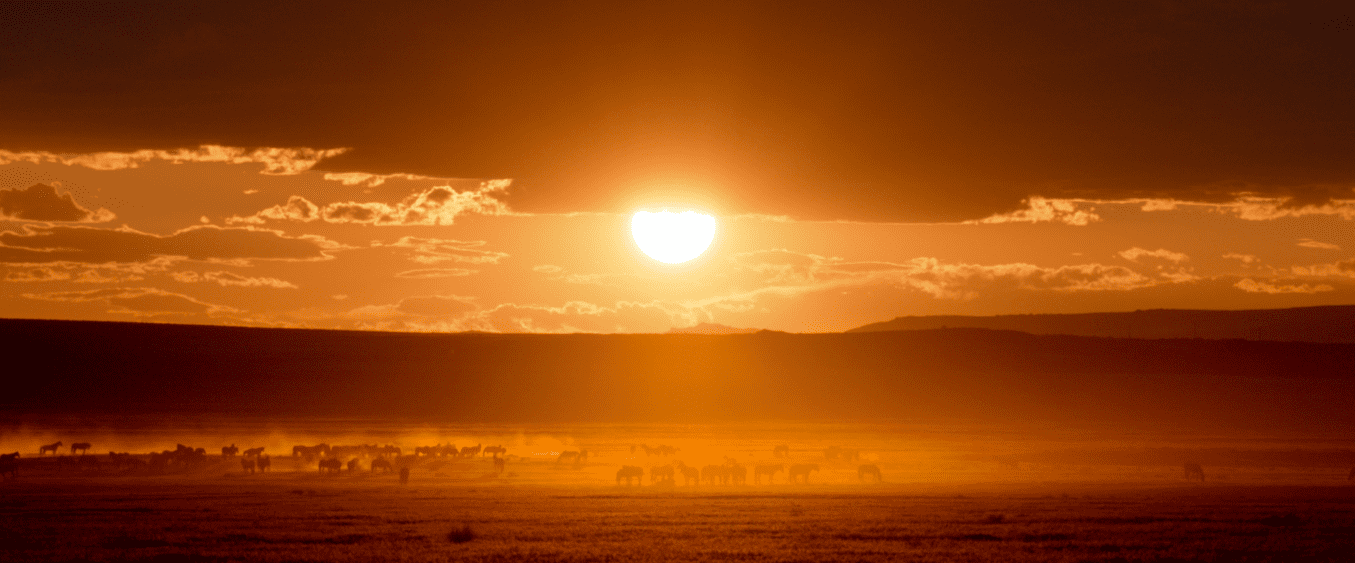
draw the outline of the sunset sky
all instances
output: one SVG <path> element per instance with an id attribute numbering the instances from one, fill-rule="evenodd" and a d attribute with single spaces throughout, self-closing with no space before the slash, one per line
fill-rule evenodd
<path id="1" fill-rule="evenodd" d="M 1243 309 L 1355 303 L 1355 21 L 1343 3 L 1000 3 L 461 3 L 436 8 L 395 2 L 286 4 L 0 3 L 0 166 L 0 317 L 427 331 L 566 332 L 657 332 L 704 323 L 799 332 L 837 331 L 905 315 L 1089 312 L 1163 308 Z M 663 208 L 700 210 L 718 219 L 712 248 L 692 262 L 670 267 L 641 254 L 629 231 L 632 213 Z"/>

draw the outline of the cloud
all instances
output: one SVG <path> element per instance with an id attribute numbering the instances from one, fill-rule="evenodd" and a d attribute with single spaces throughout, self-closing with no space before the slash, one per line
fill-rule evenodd
<path id="1" fill-rule="evenodd" d="M 1245 196 L 1231 203 L 1213 205 L 1213 206 L 1234 214 L 1243 219 L 1259 221 L 1316 215 L 1336 216 L 1346 220 L 1355 219 L 1355 200 L 1330 200 L 1318 203 L 1310 203 L 1290 197 L 1263 197 Z"/>
<path id="2" fill-rule="evenodd" d="M 214 282 L 224 287 L 264 287 L 296 289 L 294 284 L 280 279 L 264 277 L 247 277 L 224 271 L 209 272 L 201 275 L 193 271 L 172 272 L 170 275 L 174 280 L 185 283 Z"/>
<path id="3" fill-rule="evenodd" d="M 348 148 L 323 149 L 301 148 L 265 148 L 249 149 L 216 145 L 203 145 L 195 149 L 182 148 L 173 150 L 143 150 L 132 152 L 106 152 L 79 154 L 58 154 L 42 151 L 14 152 L 0 149 L 0 166 L 14 162 L 45 163 L 58 163 L 70 166 L 80 166 L 103 171 L 137 168 L 143 163 L 154 161 L 165 161 L 174 163 L 203 162 L 241 164 L 256 163 L 265 165 L 262 174 L 277 175 L 294 175 L 310 170 L 320 160 L 348 152 Z"/>
<path id="4" fill-rule="evenodd" d="M 390 179 L 419 180 L 424 180 L 433 179 L 432 177 L 410 174 L 403 174 L 399 173 L 382 175 L 358 172 L 348 172 L 346 173 L 327 173 L 323 176 L 325 180 L 341 182 L 344 186 L 351 186 L 364 184 L 368 187 L 376 187 L 381 185 Z"/>
<path id="5" fill-rule="evenodd" d="M 511 184 L 511 180 L 492 180 L 481 183 L 478 190 L 457 192 L 449 186 L 436 186 L 417 192 L 394 204 L 379 202 L 334 202 L 321 207 L 300 196 L 292 196 L 286 204 L 272 207 L 249 216 L 232 216 L 225 221 L 229 224 L 260 224 L 268 220 L 313 221 L 319 219 L 329 223 L 351 223 L 381 226 L 452 225 L 457 216 L 464 213 L 474 213 L 484 215 L 508 215 L 512 213 L 506 204 L 497 199 Z"/>
<path id="6" fill-rule="evenodd" d="M 1348 277 L 1355 278 L 1355 259 L 1350 259 L 1333 263 L 1308 266 L 1295 266 L 1291 268 L 1293 274 L 1301 276 L 1324 277 Z"/>
<path id="7" fill-rule="evenodd" d="M 108 312 L 115 313 L 129 314 L 136 316 L 153 316 L 174 314 L 195 315 L 205 314 L 210 315 L 239 312 L 237 309 L 203 302 L 189 296 L 170 292 L 155 288 L 140 287 L 136 288 L 113 288 L 82 291 L 54 292 L 22 295 L 27 299 L 72 303 L 102 303 L 109 307 Z"/>
<path id="8" fill-rule="evenodd" d="M 1237 253 L 1229 253 L 1222 255 L 1223 258 L 1230 259 L 1235 259 L 1240 261 L 1244 264 L 1250 265 L 1259 262 L 1259 258 L 1253 255 Z"/>
<path id="9" fill-rule="evenodd" d="M 1302 241 L 1297 243 L 1297 246 L 1309 248 L 1335 250 L 1340 250 L 1339 246 L 1334 244 L 1321 242 L 1310 239 L 1302 239 Z"/>
<path id="10" fill-rule="evenodd" d="M 1174 252 L 1163 249 L 1152 251 L 1137 247 L 1134 247 L 1117 253 L 1123 258 L 1132 262 L 1137 262 L 1140 257 L 1150 257 L 1169 261 L 1175 263 L 1181 263 L 1189 260 L 1189 257 L 1183 253 Z"/>
<path id="11" fill-rule="evenodd" d="M 111 262 L 126 263 L 151 261 L 161 257 L 177 257 L 195 260 L 246 262 L 250 260 L 324 260 L 332 257 L 325 251 L 340 249 L 342 245 L 314 235 L 303 235 L 296 238 L 285 236 L 282 232 L 252 228 L 230 228 L 207 225 L 192 226 L 164 236 L 140 232 L 130 228 L 106 229 L 73 226 L 37 227 L 28 225 L 20 232 L 8 231 L 0 232 L 0 263 L 32 264 L 58 262 L 103 263 Z"/>
<path id="12" fill-rule="evenodd" d="M 1332 286 L 1324 284 L 1317 285 L 1299 284 L 1278 285 L 1266 282 L 1259 282 L 1249 278 L 1245 278 L 1235 283 L 1234 287 L 1250 293 L 1283 294 L 1308 294 L 1331 291 L 1335 290 Z"/>
<path id="13" fill-rule="evenodd" d="M 444 268 L 431 268 L 429 269 L 419 269 L 400 272 L 395 274 L 395 277 L 409 279 L 430 279 L 468 276 L 478 272 L 477 270 Z"/>
<path id="14" fill-rule="evenodd" d="M 460 241 L 456 240 L 412 237 L 404 237 L 392 243 L 373 242 L 372 247 L 382 247 L 407 248 L 413 251 L 411 260 L 418 263 L 431 265 L 447 262 L 478 264 L 496 264 L 510 255 L 502 252 L 484 250 L 480 247 L 485 245 L 486 241 Z"/>
<path id="15" fill-rule="evenodd" d="M 1100 216 L 1096 214 L 1094 208 L 1082 209 L 1078 206 L 1087 202 L 1081 200 L 1063 199 L 1050 199 L 1032 195 L 1024 201 L 1028 208 L 990 216 L 981 220 L 966 221 L 965 224 L 1035 223 L 1044 222 L 1059 222 L 1067 225 L 1082 226 L 1101 220 Z"/>
<path id="16" fill-rule="evenodd" d="M 111 221 L 116 217 L 113 213 L 103 208 L 93 212 L 80 206 L 70 193 L 61 193 L 53 186 L 39 183 L 22 190 L 0 190 L 0 219 L 28 221 L 97 223 Z"/>

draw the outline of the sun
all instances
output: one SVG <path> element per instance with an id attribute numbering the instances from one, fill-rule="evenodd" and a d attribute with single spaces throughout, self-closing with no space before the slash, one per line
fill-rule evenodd
<path id="1" fill-rule="evenodd" d="M 639 211 L 632 217 L 632 234 L 637 244 L 645 254 L 658 261 L 670 264 L 676 264 L 686 262 L 700 256 L 710 245 L 714 238 L 716 227 L 716 219 L 709 215 L 692 211 L 678 213 L 665 210 L 657 212 Z"/>

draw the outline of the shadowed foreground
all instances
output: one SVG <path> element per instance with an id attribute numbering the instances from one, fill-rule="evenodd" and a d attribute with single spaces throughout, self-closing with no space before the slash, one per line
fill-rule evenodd
<path id="1" fill-rule="evenodd" d="M 868 491 L 840 486 L 820 486 L 805 490 L 716 492 L 606 487 L 420 486 L 369 486 L 293 478 L 225 485 L 186 481 L 73 483 L 27 482 L 7 488 L 0 517 L 0 559 L 7 561 L 397 561 L 589 561 L 612 560 L 687 561 L 882 561 L 899 560 L 1000 561 L 1339 561 L 1355 551 L 1355 488 L 1255 486 L 1124 488 L 1049 486 L 1045 490 L 963 487 L 921 493 L 904 485 L 887 485 Z"/>

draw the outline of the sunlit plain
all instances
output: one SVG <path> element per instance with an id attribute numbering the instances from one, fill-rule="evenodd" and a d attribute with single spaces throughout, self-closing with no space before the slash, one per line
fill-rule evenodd
<path id="1" fill-rule="evenodd" d="M 716 222 L 713 216 L 693 211 L 686 211 L 678 213 L 665 210 L 657 212 L 639 211 L 632 217 L 632 234 L 637 244 L 646 255 L 661 262 L 672 264 L 687 262 L 699 256 L 709 248 L 716 232 Z"/>

